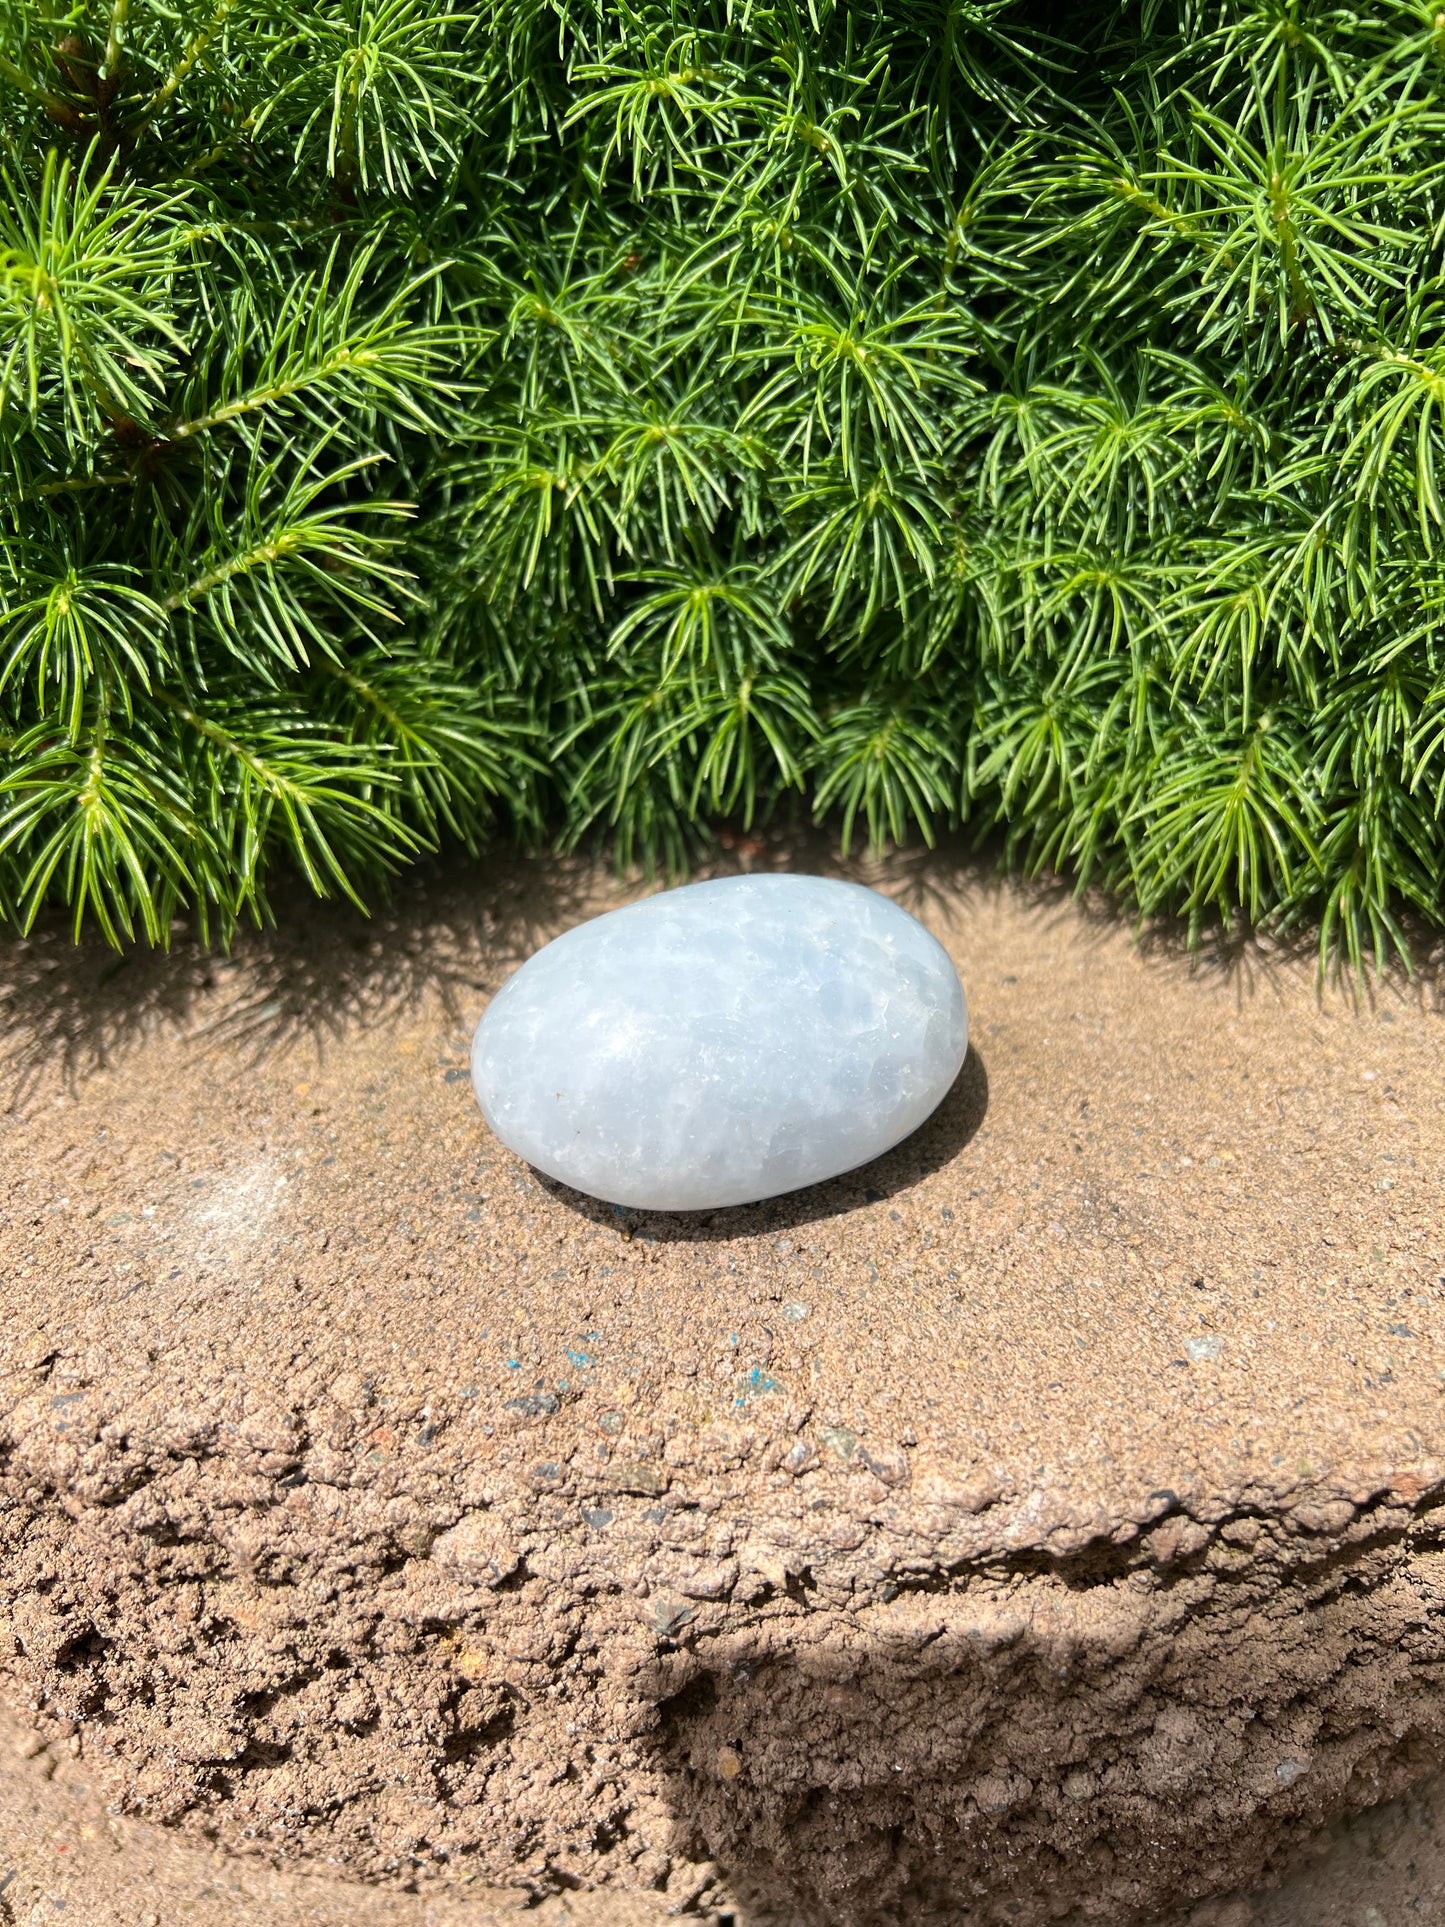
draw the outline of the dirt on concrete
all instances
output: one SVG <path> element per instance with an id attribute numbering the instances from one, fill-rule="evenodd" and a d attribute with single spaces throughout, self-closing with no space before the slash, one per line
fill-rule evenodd
<path id="1" fill-rule="evenodd" d="M 1430 976 L 1359 1003 L 1316 987 L 1311 962 L 1257 949 L 1188 964 L 1054 895 L 1002 886 L 937 857 L 863 874 L 919 912 L 956 956 L 969 994 L 973 1047 L 958 1086 L 924 1131 L 866 1170 L 768 1206 L 681 1218 L 612 1211 L 538 1179 L 486 1134 L 466 1082 L 466 1041 L 489 993 L 536 943 L 624 894 L 584 864 L 515 866 L 419 886 L 376 923 L 314 909 L 221 960 L 190 950 L 118 960 L 48 932 L 0 956 L 13 1108 L 0 1129 L 8 1185 L 0 1209 L 0 1689 L 50 1755 L 59 1747 L 100 1800 L 247 1881 L 346 1875 L 441 1923 L 472 1888 L 580 1912 L 592 1888 L 751 1923 L 1139 1921 L 1271 1878 L 1322 1828 L 1423 1786 L 1445 1760 L 1443 1027 Z"/>

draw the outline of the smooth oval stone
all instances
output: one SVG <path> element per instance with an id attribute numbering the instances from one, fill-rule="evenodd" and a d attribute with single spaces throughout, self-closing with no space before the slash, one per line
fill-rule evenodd
<path id="1" fill-rule="evenodd" d="M 867 1162 L 911 1133 L 937 1107 L 963 1064 L 968 1034 L 963 989 L 946 950 L 913 917 L 883 896 L 855 884 L 808 876 L 766 875 L 701 882 L 654 896 L 575 927 L 536 953 L 502 986 L 478 1025 L 470 1060 L 477 1099 L 495 1134 L 536 1168 L 576 1189 L 618 1205 L 669 1211 L 754 1202 L 831 1177 Z"/>

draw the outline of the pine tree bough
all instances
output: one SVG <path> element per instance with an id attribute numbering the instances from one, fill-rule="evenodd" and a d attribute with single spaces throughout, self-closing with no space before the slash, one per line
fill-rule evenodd
<path id="1" fill-rule="evenodd" d="M 278 864 L 325 893 L 371 894 L 424 850 L 493 833 L 610 838 L 621 855 L 682 866 L 718 824 L 797 806 L 882 842 L 965 821 L 1017 861 L 1101 883 L 1149 912 L 1318 926 L 1324 956 L 1354 962 L 1399 948 L 1411 916 L 1439 922 L 1445 792 L 1439 255 L 1444 119 L 1439 21 L 1400 0 L 1359 13 L 1304 4 L 1031 5 L 1028 0 L 481 1 L 444 10 L 421 0 L 91 0 L 0 3 L 0 509 L 0 913 L 23 922 L 57 899 L 113 937 L 163 938 L 179 905 L 220 935 L 266 908 Z"/>

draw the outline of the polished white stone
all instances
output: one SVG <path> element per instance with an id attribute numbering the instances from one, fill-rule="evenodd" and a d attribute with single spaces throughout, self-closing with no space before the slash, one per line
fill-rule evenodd
<path id="1" fill-rule="evenodd" d="M 937 1107 L 963 1064 L 968 1034 L 963 990 L 947 952 L 918 921 L 879 893 L 849 883 L 795 874 L 712 880 L 667 891 L 578 926 L 535 953 L 497 993 L 478 1026 L 470 1059 L 477 1100 L 498 1137 L 537 1169 L 585 1193 L 620 1205 L 663 1210 L 705 1208 L 755 1201 L 835 1176 L 870 1160 L 912 1132 Z"/>

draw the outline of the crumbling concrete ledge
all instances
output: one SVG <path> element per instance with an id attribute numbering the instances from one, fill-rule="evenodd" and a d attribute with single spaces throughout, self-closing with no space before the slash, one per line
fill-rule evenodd
<path id="1" fill-rule="evenodd" d="M 772 1206 L 681 1220 L 611 1212 L 541 1182 L 485 1134 L 464 1077 L 467 1030 L 509 964 L 553 929 L 618 899 L 602 876 L 546 865 L 419 892 L 376 930 L 316 913 L 220 965 L 188 952 L 125 966 L 46 935 L 4 957 L 17 1107 L 4 1123 L 0 1250 L 0 1690 L 44 1738 L 67 1736 L 126 1809 L 234 1848 L 410 1888 L 657 1889 L 674 1909 L 795 1923 L 1133 1921 L 1254 1881 L 1313 1829 L 1416 1784 L 1445 1761 L 1445 1430 L 1442 1420 L 1445 1038 L 1428 990 L 1317 1000 L 1311 965 L 1254 957 L 1188 970 L 1058 902 L 938 867 L 876 873 L 948 943 L 968 987 L 975 1045 L 955 1092 L 925 1131 L 867 1171 Z"/>

